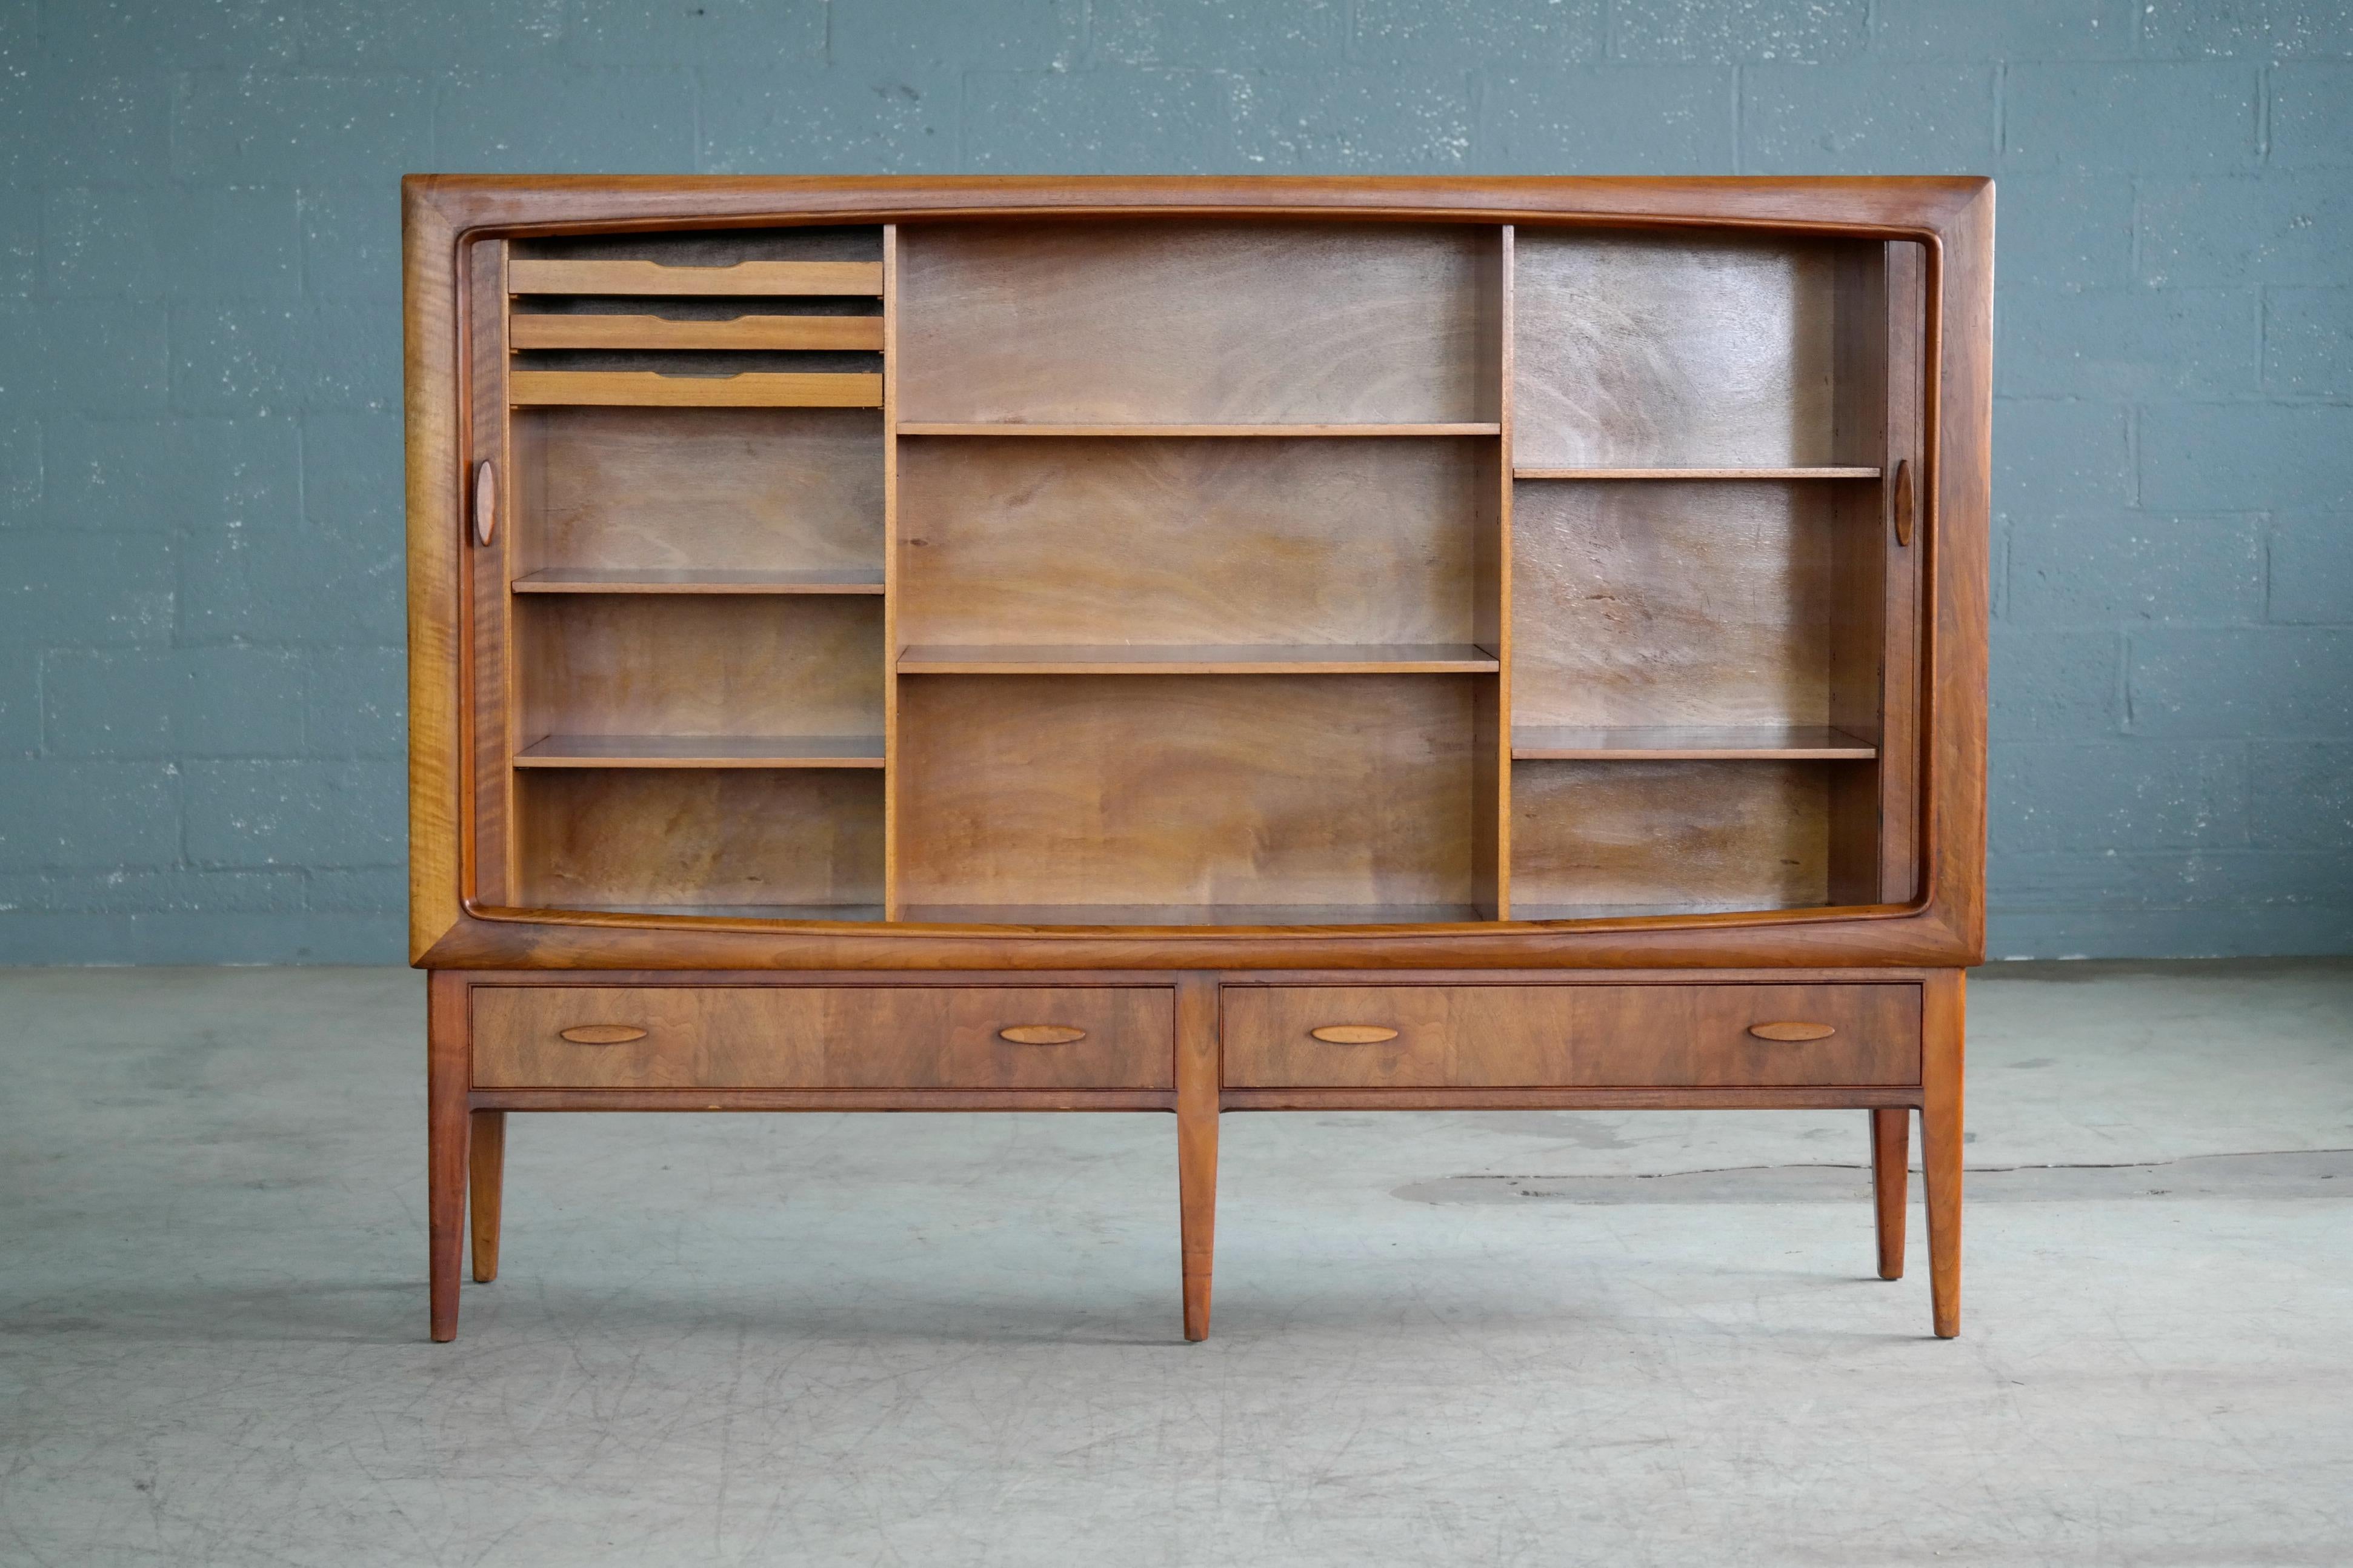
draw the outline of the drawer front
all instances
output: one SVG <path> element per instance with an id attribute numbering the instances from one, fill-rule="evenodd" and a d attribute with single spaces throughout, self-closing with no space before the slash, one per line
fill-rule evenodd
<path id="1" fill-rule="evenodd" d="M 656 1089 L 1166 1089 L 1173 1082 L 1173 993 L 1152 987 L 840 987 L 480 986 L 472 991 L 473 1083 L 480 1088 Z"/>
<path id="2" fill-rule="evenodd" d="M 1537 985 L 1228 987 L 1222 994 L 1224 1076 L 1228 1086 L 1258 1088 L 1749 1087 L 1916 1084 L 1920 1059 L 1920 992 L 1915 984 L 1726 985 Z"/>

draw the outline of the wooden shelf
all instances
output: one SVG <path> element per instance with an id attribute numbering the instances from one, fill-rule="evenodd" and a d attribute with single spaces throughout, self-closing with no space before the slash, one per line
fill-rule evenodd
<path id="1" fill-rule="evenodd" d="M 1000 904 L 993 905 L 908 905 L 902 909 L 901 921 L 911 923 L 1072 927 L 1409 925 L 1475 922 L 1492 918 L 1472 904 L 1388 905 L 1046 905 Z"/>
<path id="2" fill-rule="evenodd" d="M 653 372 L 586 371 L 570 372 L 514 370 L 509 376 L 511 403 L 517 406 L 564 405 L 702 407 L 881 407 L 882 377 L 879 373 L 750 373 L 729 376 L 670 375 Z"/>
<path id="3" fill-rule="evenodd" d="M 759 769 L 804 768 L 878 769 L 885 765 L 882 736 L 553 735 L 534 742 L 514 755 L 517 768 L 590 768 Z"/>
<path id="4" fill-rule="evenodd" d="M 910 647 L 902 651 L 896 667 L 900 674 L 1058 674 L 1079 675 L 1140 674 L 1335 674 L 1494 673 L 1500 668 L 1496 656 L 1483 647 L 1467 644 L 1406 645 L 1051 646 L 935 645 Z"/>
<path id="5" fill-rule="evenodd" d="M 1400 424 L 1216 424 L 1092 423 L 1089 424 L 976 423 L 910 421 L 897 425 L 898 435 L 947 437 L 1476 437 L 1500 435 L 1500 424 L 1491 422 Z"/>
<path id="6" fill-rule="evenodd" d="M 519 594 L 768 595 L 881 595 L 883 591 L 883 574 L 879 570 L 859 569 L 786 571 L 621 568 L 617 569 L 554 568 L 529 573 L 513 580 L 512 590 Z"/>
<path id="7" fill-rule="evenodd" d="M 1679 760 L 1868 760 L 1877 757 L 1878 748 L 1866 739 L 1830 727 L 1694 728 L 1597 728 L 1550 726 L 1514 726 L 1512 731 L 1513 760 L 1645 761 Z"/>
<path id="8" fill-rule="evenodd" d="M 881 262 L 810 262 L 746 261 L 729 266 L 671 267 L 647 260 L 514 259 L 508 264 L 508 290 L 515 295 L 549 294 L 677 296 L 878 296 L 883 289 Z"/>
<path id="9" fill-rule="evenodd" d="M 1757 480 L 1761 481 L 1878 479 L 1883 473 L 1879 467 L 1839 467 L 1607 468 L 1518 467 L 1513 470 L 1515 480 Z"/>
<path id="10" fill-rule="evenodd" d="M 725 321 L 672 320 L 656 316 L 617 314 L 517 314 L 510 319 L 510 346 L 515 350 L 566 350 L 881 351 L 883 320 L 879 316 L 753 315 Z"/>
<path id="11" fill-rule="evenodd" d="M 1763 912 L 1755 906 L 1741 908 L 1666 904 L 1592 904 L 1523 903 L 1514 900 L 1510 915 L 1511 921 L 1533 922 L 1696 916 L 1712 914 Z"/>
<path id="12" fill-rule="evenodd" d="M 840 921 L 880 922 L 885 919 L 884 906 L 879 903 L 849 904 L 673 904 L 597 905 L 568 903 L 561 907 L 564 913 L 575 912 L 673 917 L 793 921 Z"/>

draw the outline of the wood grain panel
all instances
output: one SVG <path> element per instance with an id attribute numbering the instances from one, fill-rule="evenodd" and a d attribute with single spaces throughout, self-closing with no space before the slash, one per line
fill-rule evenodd
<path id="1" fill-rule="evenodd" d="M 1834 553 L 1845 547 L 1873 550 L 1876 541 L 1841 539 L 1835 487 L 1799 483 L 1663 483 L 1521 484 L 1515 492 L 1514 534 L 1514 718 L 1515 724 L 1604 728 L 1827 726 L 1840 599 L 1833 592 Z"/>
<path id="2" fill-rule="evenodd" d="M 1492 444 L 1455 440 L 1337 441 L 1076 440 L 907 440 L 901 447 L 899 626 L 905 642 L 922 644 L 1382 644 L 1474 643 L 1478 522 L 1493 472 Z"/>
<path id="3" fill-rule="evenodd" d="M 1841 245 L 1691 235 L 1643 236 L 1579 233 L 1522 226 L 1516 238 L 1515 461 L 1527 467 L 1820 467 L 1865 462 L 1838 450 L 1832 407 Z"/>
<path id="4" fill-rule="evenodd" d="M 485 1088 L 657 1089 L 1155 1089 L 1173 1085 L 1174 1000 L 1168 988 L 1057 987 L 480 987 L 473 990 L 474 1084 Z M 640 1039 L 583 1046 L 564 1038 L 565 1029 L 613 1024 L 645 1030 Z M 1023 1045 L 1003 1038 L 1004 1031 L 1039 1026 L 1076 1028 L 1081 1037 L 1051 1045 Z"/>
<path id="5" fill-rule="evenodd" d="M 1353 986 L 1333 987 L 1229 986 L 1223 993 L 1225 1082 L 1238 1088 L 1751 1087 L 1907 1084 L 1919 1082 L 1921 1001 L 1917 985 L 1759 985 Z M 1767 1041 L 1748 1032 L 1754 1024 L 1806 1019 L 1832 1026 L 1831 1035 L 1807 1041 Z M 1317 1031 L 1396 1030 L 1394 1038 L 1334 1044 L 1315 1037 Z"/>
<path id="6" fill-rule="evenodd" d="M 900 683 L 901 893 L 910 905 L 1460 904 L 1472 900 L 1472 750 L 1477 678 L 1438 676 L 1201 677 L 1068 676 L 908 679 Z"/>
<path id="7" fill-rule="evenodd" d="M 911 422 L 1492 422 L 1496 416 L 1482 276 L 1495 242 L 1492 229 L 1408 226 L 1369 227 L 1277 224 L 1096 222 L 936 225 L 905 228 L 900 284 L 901 414 Z"/>
<path id="8" fill-rule="evenodd" d="M 872 770 L 533 769 L 519 773 L 520 901 L 525 907 L 573 909 L 659 908 L 681 913 L 836 906 L 856 910 L 833 918 L 868 918 L 860 907 L 881 903 L 881 801 L 880 773 Z"/>
<path id="9" fill-rule="evenodd" d="M 1866 763 L 1766 761 L 1690 762 L 1550 761 L 1515 763 L 1514 812 L 1514 884 L 1520 902 L 1533 906 L 1599 906 L 1701 911 L 1799 908 L 1827 903 L 1831 778 L 1835 770 Z"/>
<path id="10" fill-rule="evenodd" d="M 593 569 L 871 570 L 882 567 L 882 426 L 877 414 L 855 411 L 674 410 L 565 408 L 520 414 L 515 424 L 534 433 L 535 483 L 517 528 L 526 570 Z"/>
<path id="11" fill-rule="evenodd" d="M 550 595 L 516 600 L 521 649 L 522 727 L 526 743 L 552 735 L 848 735 L 882 732 L 881 607 L 875 597 L 823 595 L 777 601 L 735 596 Z"/>
<path id="12" fill-rule="evenodd" d="M 508 900 L 513 879 L 514 811 L 510 760 L 517 742 L 512 689 L 516 632 L 506 587 L 519 552 L 512 526 L 495 527 L 484 543 L 477 518 L 469 514 L 462 522 L 462 574 L 470 626 L 468 673 L 472 805 L 466 822 L 472 896 L 497 905 Z M 508 247 L 491 239 L 467 246 L 468 451 L 458 469 L 472 512 L 487 500 L 500 517 L 512 517 L 518 493 L 528 489 L 532 465 L 528 437 L 513 428 L 501 386 L 506 360 L 502 286 Z"/>

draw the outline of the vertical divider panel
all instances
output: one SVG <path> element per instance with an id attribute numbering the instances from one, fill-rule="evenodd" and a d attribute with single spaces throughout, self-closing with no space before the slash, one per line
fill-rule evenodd
<path id="1" fill-rule="evenodd" d="M 1880 896 L 1883 902 L 1905 903 L 1915 895 L 1922 854 L 1919 804 L 1923 786 L 1920 727 L 1922 674 L 1919 649 L 1926 542 L 1915 521 L 1909 544 L 1899 542 L 1895 527 L 1899 468 L 1911 491 L 1914 514 L 1931 478 L 1922 465 L 1926 300 L 1924 247 L 1901 240 L 1885 245 L 1887 440 L 1882 485 L 1874 490 L 1884 501 L 1878 521 L 1885 560 L 1884 674 L 1880 763 Z"/>
<path id="2" fill-rule="evenodd" d="M 518 492 L 513 471 L 508 401 L 507 245 L 502 239 L 474 242 L 467 251 L 468 424 L 459 524 L 470 620 L 472 809 L 467 816 L 475 900 L 492 906 L 510 904 L 516 883 L 512 756 L 516 743 L 510 564 Z M 493 464 L 494 526 L 489 543 L 478 542 L 476 509 L 480 464 Z"/>
<path id="3" fill-rule="evenodd" d="M 883 791 L 883 890 L 885 921 L 899 920 L 902 903 L 899 884 L 899 709 L 897 682 L 899 583 L 897 429 L 898 426 L 899 349 L 898 332 L 899 232 L 897 225 L 885 225 L 882 229 L 883 348 L 882 377 L 883 549 L 882 659 L 884 748 Z"/>
<path id="4" fill-rule="evenodd" d="M 1512 597 L 1514 470 L 1514 287 L 1515 228 L 1505 224 L 1499 233 L 1497 332 L 1498 418 L 1496 506 L 1493 529 L 1482 531 L 1486 544 L 1495 552 L 1494 572 L 1480 574 L 1479 592 L 1484 595 L 1491 586 L 1496 597 L 1481 603 L 1477 618 L 1481 634 L 1474 640 L 1488 642 L 1488 622 L 1499 667 L 1494 687 L 1494 773 L 1490 793 L 1493 831 L 1484 836 L 1495 858 L 1493 880 L 1493 919 L 1511 920 L 1512 816 Z"/>

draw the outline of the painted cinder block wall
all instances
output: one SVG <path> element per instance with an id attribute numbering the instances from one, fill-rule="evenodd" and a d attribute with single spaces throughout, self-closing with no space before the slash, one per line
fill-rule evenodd
<path id="1" fill-rule="evenodd" d="M 397 176 L 405 171 L 1017 172 L 1989 173 L 2000 178 L 1991 860 L 1994 954 L 2220 954 L 2353 951 L 2353 5 L 2270 0 L 0 0 L 0 962 L 396 961 L 402 951 L 404 809 Z"/>

